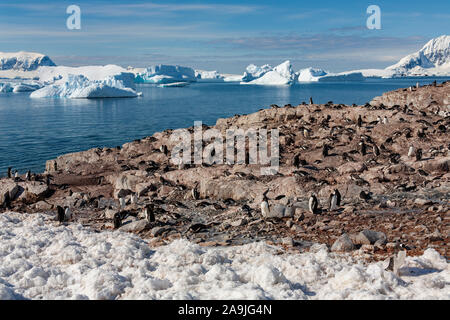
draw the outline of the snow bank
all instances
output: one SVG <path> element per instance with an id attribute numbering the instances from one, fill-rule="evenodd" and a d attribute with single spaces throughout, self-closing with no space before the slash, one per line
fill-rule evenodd
<path id="1" fill-rule="evenodd" d="M 134 75 L 130 73 L 120 73 L 122 74 L 107 77 L 103 80 L 90 80 L 86 77 L 82 75 L 69 75 L 61 81 L 58 81 L 54 84 L 48 85 L 34 92 L 29 96 L 32 98 L 52 98 L 56 97 L 67 98 L 108 98 L 137 97 L 138 95 L 134 88 L 134 82 L 133 84 Z"/>
<path id="2" fill-rule="evenodd" d="M 181 82 L 196 82 L 197 78 L 194 69 L 187 67 L 180 66 L 166 65 L 158 64 L 160 65 L 155 65 L 148 68 L 143 72 L 137 74 L 135 82 L 140 83 L 155 83 L 160 84 L 164 83 Z"/>
<path id="3" fill-rule="evenodd" d="M 0 70 L 10 70 L 31 71 L 35 70 L 41 66 L 55 66 L 54 62 L 47 56 L 39 53 L 27 52 L 20 51 L 22 52 L 18 52 L 8 53 L 0 52 Z"/>
<path id="4" fill-rule="evenodd" d="M 445 259 L 432 249 L 428 249 L 421 257 L 407 257 L 401 279 L 382 269 L 382 262 L 367 265 L 348 256 L 329 253 L 324 245 L 314 245 L 310 253 L 296 254 L 288 253 L 263 243 L 254 243 L 242 246 L 230 247 L 204 248 L 184 240 L 177 240 L 168 245 L 152 250 L 145 241 L 131 234 L 114 231 L 96 233 L 80 225 L 60 226 L 54 221 L 54 217 L 42 214 L 5 213 L 0 216 L 0 299 L 254 299 L 450 299 L 450 269 Z"/>

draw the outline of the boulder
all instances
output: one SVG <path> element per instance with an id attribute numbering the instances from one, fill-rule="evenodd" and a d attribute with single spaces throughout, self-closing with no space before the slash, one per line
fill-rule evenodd
<path id="1" fill-rule="evenodd" d="M 269 211 L 270 211 L 268 215 L 264 218 L 276 218 L 293 217 L 294 211 L 293 207 L 291 206 L 287 206 L 279 204 L 274 204 L 276 205 L 271 206 Z"/>
<path id="2" fill-rule="evenodd" d="M 352 241 L 348 235 L 347 234 L 343 234 L 335 241 L 331 248 L 331 251 L 336 252 L 348 252 L 353 250 L 354 249 L 354 245 Z"/>
<path id="3" fill-rule="evenodd" d="M 359 245 L 372 245 L 376 243 L 379 245 L 385 244 L 387 240 L 386 234 L 384 233 L 366 229 L 362 231 L 357 234 L 354 234 L 350 237 L 353 243 Z"/>
<path id="4" fill-rule="evenodd" d="M 132 232 L 140 232 L 146 229 L 149 224 L 147 220 L 141 219 L 143 220 L 139 220 L 135 221 L 125 224 L 122 226 L 120 228 L 121 231 Z"/>

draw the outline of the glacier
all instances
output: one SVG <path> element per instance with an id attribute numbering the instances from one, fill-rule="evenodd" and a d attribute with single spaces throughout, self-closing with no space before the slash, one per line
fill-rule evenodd
<path id="1" fill-rule="evenodd" d="M 263 241 L 238 246 L 222 247 L 203 247 L 183 239 L 175 240 L 165 245 L 157 247 L 133 234 L 119 231 L 96 231 L 75 223 L 66 226 L 57 224 L 52 213 L 42 213 L 30 214 L 7 212 L 0 215 L 1 230 L 0 235 L 0 299 L 90 299 L 94 300 L 139 299 L 287 299 L 374 299 L 381 300 L 404 299 L 450 299 L 450 267 L 445 258 L 432 248 L 427 249 L 421 256 L 407 256 L 398 276 L 389 271 L 384 271 L 383 261 L 367 263 L 362 255 L 339 254 L 330 252 L 325 245 L 314 244 L 308 252 L 292 252 L 268 244 Z"/>
<path id="2" fill-rule="evenodd" d="M 85 75 L 74 75 L 70 74 L 65 78 L 31 93 L 30 98 L 55 98 L 55 97 L 76 99 L 77 98 L 127 98 L 140 96 L 140 94 L 136 92 L 133 81 L 134 77 L 133 73 L 122 73 L 118 75 L 109 76 L 102 80 L 89 80 Z"/>
<path id="3" fill-rule="evenodd" d="M 47 56 L 39 53 L 29 52 L 19 51 L 21 52 L 12 52 L 10 53 L 0 52 L 0 70 L 10 70 L 31 71 L 35 70 L 42 66 L 55 66 L 55 63 Z"/>
<path id="4" fill-rule="evenodd" d="M 178 82 L 196 82 L 197 78 L 194 69 L 177 65 L 168 65 L 158 64 L 145 69 L 145 71 L 137 74 L 135 80 L 136 83 L 151 83 L 160 84 Z"/>

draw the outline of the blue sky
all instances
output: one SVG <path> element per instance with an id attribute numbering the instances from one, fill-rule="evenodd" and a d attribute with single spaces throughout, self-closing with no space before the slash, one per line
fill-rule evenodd
<path id="1" fill-rule="evenodd" d="M 378 1 L 269 1 L 265 0 L 253 1 L 195 1 L 139 1 L 11 1 L 0 0 L 0 51 L 32 51 L 48 54 L 57 64 L 72 65 L 105 64 L 109 63 L 142 67 L 157 63 L 181 64 L 204 69 L 216 69 L 222 72 L 239 73 L 250 63 L 275 65 L 289 58 L 296 69 L 311 66 L 336 71 L 363 68 L 381 68 L 397 62 L 400 57 L 418 50 L 431 38 L 450 33 L 450 1 L 427 2 L 414 0 Z M 73 3 L 81 8 L 81 30 L 67 30 L 66 25 L 66 8 Z M 369 5 L 378 5 L 381 9 L 381 30 L 370 30 L 365 27 L 368 16 L 366 10 Z"/>

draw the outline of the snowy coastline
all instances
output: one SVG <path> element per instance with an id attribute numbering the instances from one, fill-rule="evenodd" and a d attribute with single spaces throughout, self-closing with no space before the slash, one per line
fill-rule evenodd
<path id="1" fill-rule="evenodd" d="M 447 261 L 432 249 L 427 249 L 422 256 L 408 257 L 399 277 L 388 271 L 384 271 L 381 262 L 367 264 L 349 255 L 330 253 L 324 245 L 316 245 L 307 253 L 288 253 L 279 248 L 259 242 L 242 246 L 206 248 L 183 240 L 176 240 L 165 246 L 152 248 L 142 239 L 132 234 L 114 231 L 95 232 L 78 224 L 61 226 L 56 223 L 52 214 L 24 214 L 8 212 L 0 215 L 0 299 L 450 299 L 450 268 Z"/>

